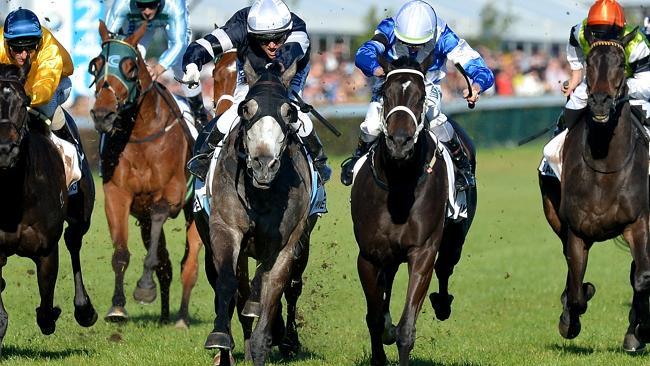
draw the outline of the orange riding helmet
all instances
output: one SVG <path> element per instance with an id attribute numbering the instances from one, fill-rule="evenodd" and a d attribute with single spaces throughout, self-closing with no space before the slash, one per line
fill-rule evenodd
<path id="1" fill-rule="evenodd" d="M 605 25 L 616 26 L 622 28 L 625 26 L 626 21 L 623 9 L 616 0 L 597 0 L 591 7 L 588 14 L 587 23 L 589 25 Z"/>

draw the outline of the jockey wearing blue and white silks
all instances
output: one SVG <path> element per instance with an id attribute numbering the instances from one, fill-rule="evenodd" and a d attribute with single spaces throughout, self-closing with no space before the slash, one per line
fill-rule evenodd
<path id="1" fill-rule="evenodd" d="M 238 122 L 237 108 L 240 102 L 244 100 L 249 88 L 243 70 L 244 63 L 248 60 L 253 68 L 258 73 L 273 62 L 282 64 L 285 71 L 296 61 L 297 71 L 291 82 L 289 89 L 289 98 L 295 100 L 292 92 L 302 94 L 310 67 L 309 56 L 311 46 L 305 22 L 290 10 L 282 0 L 255 0 L 251 6 L 241 9 L 230 18 L 223 27 L 218 28 L 206 36 L 191 43 L 183 56 L 184 82 L 193 82 L 198 79 L 199 71 L 202 66 L 213 61 L 225 52 L 236 48 L 238 76 L 233 105 L 219 117 L 216 128 L 209 140 L 221 140 Z M 298 121 L 290 126 L 298 134 L 309 151 L 323 181 L 327 181 L 332 173 L 326 163 L 326 158 L 310 117 L 298 109 Z M 201 177 L 206 164 L 199 164 L 201 159 L 193 159 L 189 166 L 191 172 Z"/>
<path id="2" fill-rule="evenodd" d="M 344 164 L 341 179 L 346 186 L 352 182 L 352 171 L 355 161 L 366 152 L 381 132 L 381 117 L 382 103 L 380 94 L 384 73 L 377 58 L 383 57 L 391 61 L 405 55 L 422 60 L 433 52 L 435 60 L 425 76 L 426 95 L 425 106 L 425 113 L 430 129 L 440 141 L 447 145 L 462 176 L 458 180 L 460 189 L 465 189 L 475 184 L 469 161 L 460 147 L 459 141 L 451 124 L 441 110 L 442 91 L 439 82 L 445 77 L 447 60 L 461 64 L 472 81 L 473 97 L 468 97 L 469 101 L 475 102 L 479 94 L 492 86 L 494 82 L 493 72 L 486 66 L 482 57 L 463 40 L 457 36 L 426 2 L 417 0 L 408 2 L 401 7 L 395 17 L 382 20 L 377 27 L 374 36 L 357 50 L 355 64 L 367 77 L 374 77 L 371 102 L 365 118 L 360 127 L 361 131 L 358 148 L 350 161 Z"/>
<path id="3" fill-rule="evenodd" d="M 148 67 L 153 78 L 157 77 L 170 67 L 173 71 L 175 76 L 178 80 L 183 77 L 182 62 L 182 56 L 191 39 L 191 31 L 189 25 L 189 15 L 186 0 L 115 0 L 107 15 L 106 23 L 109 31 L 119 36 L 128 36 L 132 34 L 141 26 L 143 22 L 147 20 L 147 31 L 140 41 L 138 47 L 143 57 L 146 57 L 146 50 L 153 38 L 156 29 L 164 29 L 169 47 L 159 57 L 157 65 Z M 183 85 L 183 91 L 188 100 L 195 118 L 202 124 L 207 123 L 207 116 L 203 104 L 201 93 L 201 88 L 193 88 Z"/>

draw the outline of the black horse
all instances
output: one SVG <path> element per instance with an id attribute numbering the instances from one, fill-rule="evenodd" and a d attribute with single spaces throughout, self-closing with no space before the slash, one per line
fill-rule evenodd
<path id="1" fill-rule="evenodd" d="M 272 345 L 279 344 L 284 355 L 292 355 L 300 347 L 295 322 L 296 301 L 302 290 L 301 276 L 307 264 L 310 234 L 317 217 L 309 214 L 312 180 L 308 161 L 297 138 L 289 130 L 289 123 L 296 122 L 297 110 L 287 97 L 287 88 L 296 71 L 295 63 L 284 72 L 280 72 L 279 65 L 273 65 L 258 75 L 247 61 L 244 68 L 250 88 L 245 100 L 239 104 L 240 125 L 226 140 L 214 172 L 209 223 L 210 245 L 206 245 L 206 273 L 215 292 L 215 307 L 216 317 L 213 331 L 206 340 L 205 347 L 220 349 L 221 362 L 229 362 L 229 354 L 234 346 L 231 333 L 231 318 L 237 296 L 240 312 L 259 317 L 255 330 L 251 334 L 252 320 L 243 322 L 247 358 L 249 352 L 255 365 L 262 365 Z M 248 257 L 256 258 L 258 265 L 252 288 L 248 284 Z M 281 297 L 284 292 L 287 303 L 287 317 L 286 332 L 281 316 Z M 205 233 L 200 224 L 202 220 L 197 218 L 200 232 Z"/>
<path id="2" fill-rule="evenodd" d="M 59 152 L 48 136 L 50 131 L 42 121 L 30 118 L 28 111 L 29 99 L 23 87 L 25 76 L 22 70 L 16 66 L 1 64 L 0 69 L 0 199 L 8 209 L 0 211 L 0 268 L 6 264 L 8 257 L 15 254 L 30 258 L 35 262 L 41 302 L 36 311 L 38 324 L 43 334 L 52 334 L 61 310 L 53 305 L 54 292 L 58 270 L 58 242 L 63 232 L 64 221 L 68 221 L 65 237 L 66 244 L 71 255 L 75 285 L 75 318 L 81 326 L 92 326 L 98 317 L 83 286 L 79 257 L 82 236 L 88 230 L 94 195 L 93 183 L 86 180 L 80 182 L 76 199 L 68 198 L 64 168 Z M 0 297 L 0 344 L 6 332 L 8 316 Z M 5 281 L 1 279 L 1 289 L 5 288 Z"/>
<path id="3" fill-rule="evenodd" d="M 641 125 L 633 123 L 624 67 L 625 61 L 625 47 L 634 35 L 634 32 L 618 41 L 597 41 L 590 44 L 592 48 L 587 58 L 586 78 L 588 87 L 588 113 L 567 132 L 561 159 L 563 166 L 560 183 L 556 178 L 539 175 L 543 206 L 547 220 L 554 231 L 561 239 L 568 268 L 565 288 L 561 297 L 563 308 L 559 323 L 559 331 L 564 338 L 571 339 L 577 336 L 581 329 L 579 316 L 587 310 L 587 303 L 595 293 L 595 287 L 590 283 L 583 283 L 589 250 L 594 242 L 607 240 L 622 235 L 630 247 L 633 259 L 630 274 L 630 281 L 634 292 L 628 327 L 623 344 L 625 351 L 634 352 L 641 350 L 650 339 L 650 315 L 648 297 L 650 293 L 650 259 L 648 253 L 649 196 L 648 165 L 648 141 L 644 138 Z"/>
<path id="4" fill-rule="evenodd" d="M 474 216 L 476 204 L 476 188 L 467 191 L 469 217 L 456 223 L 446 219 L 448 190 L 447 169 L 436 144 L 430 136 L 422 117 L 425 95 L 424 76 L 433 59 L 431 55 L 420 66 L 407 58 L 401 58 L 391 64 L 381 61 L 387 75 L 383 88 L 383 133 L 356 177 L 351 190 L 351 208 L 355 236 L 360 250 L 357 265 L 367 304 L 366 319 L 370 334 L 372 351 L 371 365 L 386 365 L 386 356 L 382 344 L 397 343 L 400 365 L 407 365 L 415 340 L 415 323 L 429 286 L 434 268 L 439 281 L 439 293 L 433 293 L 430 297 L 437 319 L 444 320 L 450 316 L 452 296 L 448 292 L 448 280 L 460 258 L 463 243 Z M 389 309 L 393 280 L 400 264 L 408 262 L 409 282 L 405 306 L 398 327 L 393 326 Z M 454 124 L 475 167 L 474 150 L 468 137 L 458 126 Z"/>

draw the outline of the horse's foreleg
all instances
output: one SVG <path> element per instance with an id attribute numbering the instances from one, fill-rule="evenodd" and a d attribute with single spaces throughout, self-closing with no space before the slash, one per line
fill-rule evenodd
<path id="1" fill-rule="evenodd" d="M 160 285 L 161 299 L 161 313 L 159 321 L 163 323 L 169 322 L 169 291 L 173 275 L 172 268 L 172 264 L 169 258 L 169 254 L 166 245 L 164 231 L 162 231 L 159 239 L 158 254 L 158 264 L 155 268 L 156 274 Z"/>
<path id="2" fill-rule="evenodd" d="M 83 281 L 80 260 L 80 251 L 82 244 L 83 235 L 87 232 L 90 222 L 84 223 L 70 222 L 65 231 L 64 237 L 67 249 L 70 255 L 73 273 L 75 288 L 74 304 L 75 308 L 74 316 L 78 324 L 85 327 L 93 326 L 97 319 L 97 314 L 87 293 Z"/>
<path id="3" fill-rule="evenodd" d="M 262 275 L 263 275 L 260 263 L 258 261 L 256 268 L 254 276 L 250 283 L 248 296 L 247 297 L 243 308 L 241 314 L 247 317 L 256 318 L 260 317 L 261 311 L 261 303 L 260 303 Z"/>
<path id="4" fill-rule="evenodd" d="M 382 337 L 385 328 L 383 298 L 384 291 L 380 286 L 380 269 L 375 266 L 369 261 L 364 259 L 360 253 L 357 260 L 357 267 L 360 280 L 367 304 L 367 309 L 366 320 L 370 335 L 371 343 L 371 360 L 370 362 L 372 366 L 382 366 L 386 364 L 386 355 L 383 348 Z"/>
<path id="5" fill-rule="evenodd" d="M 300 243 L 297 244 L 301 246 L 298 258 L 294 262 L 291 272 L 291 276 L 290 281 L 285 288 L 284 293 L 287 305 L 286 329 L 284 338 L 279 346 L 280 351 L 284 357 L 293 357 L 299 352 L 301 345 L 298 334 L 296 321 L 297 301 L 302 292 L 303 286 L 302 277 L 308 261 L 309 253 L 309 236 L 303 235 Z M 282 321 L 281 313 L 278 320 Z"/>
<path id="6" fill-rule="evenodd" d="M 282 321 L 280 312 L 281 306 L 281 297 L 286 285 L 289 280 L 291 268 L 294 260 L 292 251 L 293 246 L 287 245 L 282 250 L 275 260 L 271 269 L 263 277 L 260 301 L 262 310 L 256 326 L 251 337 L 251 353 L 254 365 L 259 366 L 264 364 L 273 342 L 273 334 L 274 326 L 279 326 L 275 322 Z"/>
<path id="7" fill-rule="evenodd" d="M 153 273 L 159 265 L 159 254 L 160 240 L 163 224 L 169 216 L 170 210 L 169 204 L 163 199 L 151 205 L 150 210 L 150 231 L 147 236 L 149 240 L 145 240 L 144 226 L 140 226 L 143 237 L 143 241 L 147 250 L 143 266 L 143 271 L 133 295 L 136 300 L 142 303 L 150 303 L 154 301 L 156 297 L 156 285 L 153 279 Z"/>
<path id="8" fill-rule="evenodd" d="M 414 345 L 416 336 L 416 321 L 424 301 L 432 276 L 436 251 L 430 248 L 411 252 L 408 257 L 409 273 L 409 280 L 405 304 L 401 318 L 396 330 L 396 341 L 399 354 L 400 366 L 409 365 L 409 355 Z"/>
<path id="9" fill-rule="evenodd" d="M 37 321 L 42 333 L 46 335 L 52 334 L 55 330 L 57 320 L 61 312 L 60 307 L 53 307 L 53 301 L 54 293 L 58 272 L 58 244 L 52 243 L 53 249 L 47 256 L 33 258 L 37 268 L 37 277 L 40 297 L 41 299 L 40 306 L 36 309 Z"/>
<path id="10" fill-rule="evenodd" d="M 650 291 L 650 263 L 648 251 L 648 219 L 645 217 L 628 226 L 623 232 L 623 236 L 629 244 L 633 259 L 630 272 L 630 282 L 634 291 L 632 308 L 630 312 L 629 325 L 624 342 L 624 348 L 628 351 L 636 352 L 644 347 L 646 342 L 650 342 L 650 303 L 649 299 Z M 636 338 L 637 344 L 633 338 Z"/>
<path id="11" fill-rule="evenodd" d="M 192 290 L 196 283 L 198 276 L 198 258 L 200 250 L 203 244 L 199 236 L 195 222 L 192 220 L 187 230 L 187 236 L 186 240 L 185 253 L 181 263 L 182 295 L 181 303 L 176 327 L 185 329 L 189 327 L 189 303 Z"/>
<path id="12" fill-rule="evenodd" d="M 5 290 L 6 282 L 2 276 L 2 269 L 7 261 L 6 257 L 0 257 L 0 355 L 1 353 L 1 349 L 3 341 L 8 325 L 8 314 L 4 306 L 2 298 L 2 292 Z"/>
<path id="13" fill-rule="evenodd" d="M 124 275 L 130 260 L 130 254 L 128 250 L 128 219 L 130 206 L 133 198 L 128 194 L 122 191 L 111 183 L 104 184 L 105 200 L 105 211 L 111 238 L 114 246 L 114 250 L 112 258 L 112 266 L 115 276 L 115 282 L 114 293 L 112 299 L 112 305 L 105 317 L 105 321 L 119 322 L 128 320 L 128 315 L 125 307 L 126 299 L 124 293 Z"/>
<path id="14" fill-rule="evenodd" d="M 580 332 L 581 326 L 579 317 L 587 311 L 587 303 L 596 291 L 592 284 L 583 282 L 586 269 L 589 249 L 592 243 L 585 241 L 569 230 L 564 252 L 566 258 L 568 269 L 566 287 L 561 297 L 563 307 L 563 311 L 559 323 L 559 332 L 564 338 L 571 339 L 575 338 Z"/>
<path id="15" fill-rule="evenodd" d="M 249 273 L 248 266 L 248 256 L 242 255 L 239 259 L 237 269 L 238 284 L 237 301 L 238 318 L 242 327 L 244 343 L 244 352 L 246 361 L 251 361 L 252 359 L 250 348 L 250 340 L 254 318 L 249 316 L 244 315 L 244 309 L 250 295 Z"/>
<path id="16" fill-rule="evenodd" d="M 429 297 L 437 319 L 443 321 L 449 318 L 451 313 L 451 305 L 454 297 L 449 293 L 449 279 L 453 272 L 455 265 L 459 262 L 461 255 L 463 242 L 457 242 L 463 237 L 461 232 L 453 234 L 446 232 L 438 252 L 437 258 L 434 265 L 436 276 L 438 280 L 439 293 L 431 293 Z M 458 228 L 460 231 L 460 224 Z"/>

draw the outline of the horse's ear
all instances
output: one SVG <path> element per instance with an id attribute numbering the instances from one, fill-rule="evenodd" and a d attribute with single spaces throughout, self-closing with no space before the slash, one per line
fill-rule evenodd
<path id="1" fill-rule="evenodd" d="M 637 25 L 631 32 L 624 36 L 620 39 L 620 40 L 624 47 L 625 46 L 637 36 L 637 33 L 639 29 Z"/>
<path id="2" fill-rule="evenodd" d="M 434 61 L 434 54 L 432 51 L 422 62 L 419 66 L 421 72 L 426 75 L 430 67 L 433 65 Z"/>
<path id="3" fill-rule="evenodd" d="M 284 72 L 281 76 L 281 80 L 283 85 L 288 88 L 291 83 L 291 82 L 297 71 L 297 60 L 294 60 L 294 61 Z"/>
<path id="4" fill-rule="evenodd" d="M 256 73 L 249 60 L 247 58 L 246 60 L 243 68 L 246 78 L 246 79 L 249 85 L 253 85 L 254 84 L 259 80 L 260 76 Z"/>
<path id="5" fill-rule="evenodd" d="M 142 24 L 134 33 L 125 40 L 128 43 L 134 46 L 138 44 L 138 43 L 144 35 L 147 29 L 147 21 L 146 21 L 142 23 Z"/>
<path id="6" fill-rule="evenodd" d="M 109 38 L 109 32 L 105 23 L 103 20 L 99 20 L 99 32 L 101 39 L 102 42 L 104 42 L 108 40 Z"/>
<path id="7" fill-rule="evenodd" d="M 391 71 L 393 70 L 393 66 L 391 62 L 383 56 L 379 54 L 378 58 L 378 62 L 384 71 L 385 74 L 387 74 Z"/>

